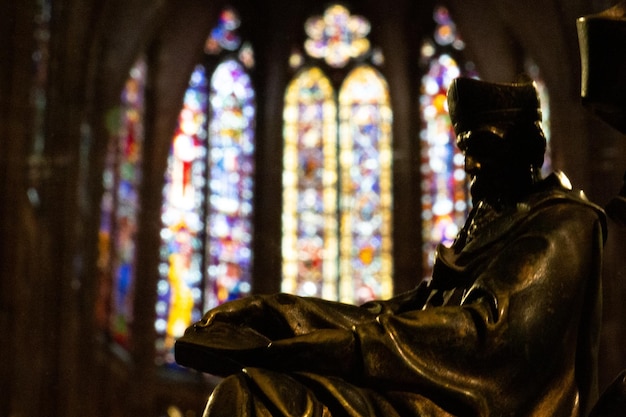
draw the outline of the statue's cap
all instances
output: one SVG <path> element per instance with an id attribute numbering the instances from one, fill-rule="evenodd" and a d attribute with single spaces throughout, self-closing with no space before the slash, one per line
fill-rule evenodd
<path id="1" fill-rule="evenodd" d="M 577 26 L 581 58 L 581 96 L 583 104 L 604 121 L 620 131 L 626 134 L 626 0 L 619 4 L 600 13 L 582 17 L 577 20 Z"/>
<path id="2" fill-rule="evenodd" d="M 533 123 L 541 120 L 541 112 L 540 103 L 534 83 L 527 78 L 518 83 L 495 83 L 469 78 L 461 77 L 453 80 L 448 90 L 448 109 L 456 134 L 474 129 L 480 125 L 492 123 Z"/>

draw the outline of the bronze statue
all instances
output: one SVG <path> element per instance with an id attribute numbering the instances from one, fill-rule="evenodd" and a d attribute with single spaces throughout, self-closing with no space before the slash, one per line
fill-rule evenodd
<path id="1" fill-rule="evenodd" d="M 564 175 L 557 172 L 542 180 L 540 173 L 545 147 L 538 96 L 533 83 L 497 84 L 461 77 L 452 83 L 448 97 L 450 113 L 471 182 L 473 209 L 452 247 L 438 246 L 432 280 L 421 282 L 414 290 L 391 299 L 356 306 L 286 294 L 258 295 L 225 304 L 209 311 L 176 342 L 177 363 L 225 377 L 208 400 L 205 416 L 403 416 L 586 416 L 597 399 L 596 358 L 600 319 L 600 274 L 605 225 L 604 212 L 572 189 Z"/>

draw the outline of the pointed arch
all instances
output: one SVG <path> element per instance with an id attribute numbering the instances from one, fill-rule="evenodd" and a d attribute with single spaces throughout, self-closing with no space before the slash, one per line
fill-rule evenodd
<path id="1" fill-rule="evenodd" d="M 284 129 L 282 239 L 283 269 L 282 291 L 291 293 L 337 299 L 338 228 L 336 218 L 337 210 L 337 108 L 334 97 L 334 90 L 329 80 L 319 68 L 313 67 L 304 70 L 297 74 L 287 87 L 283 117 Z"/>
<path id="2" fill-rule="evenodd" d="M 192 322 L 199 320 L 203 312 L 226 301 L 249 295 L 252 263 L 254 155 L 255 96 L 250 77 L 241 63 L 234 59 L 226 59 L 217 66 L 209 79 L 206 68 L 198 64 L 191 77 L 172 143 L 165 181 L 161 236 L 162 240 L 160 278 L 157 288 L 158 298 L 156 308 L 157 362 L 173 363 L 172 347 L 174 342 Z"/>
<path id="3" fill-rule="evenodd" d="M 255 96 L 250 77 L 241 63 L 233 59 L 228 59 L 220 64 L 213 73 L 210 92 L 211 114 L 209 129 L 209 192 L 207 230 L 208 237 L 206 254 L 208 277 L 208 285 L 205 289 L 206 298 L 204 311 L 221 303 L 248 295 L 250 291 L 252 260 L 253 210 L 255 131 Z"/>
<path id="4" fill-rule="evenodd" d="M 370 66 L 363 65 L 356 68 L 347 75 L 339 94 L 340 116 L 340 153 L 339 157 L 341 178 L 340 195 L 340 259 L 341 301 L 359 303 L 376 298 L 389 298 L 392 294 L 392 121 L 392 114 L 387 83 L 380 73 Z"/>
<path id="5" fill-rule="evenodd" d="M 163 194 L 161 242 L 161 261 L 159 269 L 160 278 L 157 287 L 157 296 L 155 329 L 157 333 L 156 349 L 158 359 L 168 363 L 173 361 L 171 350 L 175 337 L 179 336 L 192 321 L 200 316 L 203 306 L 202 284 L 203 280 L 203 254 L 205 222 L 205 198 L 207 163 L 207 143 L 208 81 L 205 68 L 199 64 L 192 73 L 178 120 L 178 126 L 173 136 L 165 179 Z"/>
<path id="6" fill-rule="evenodd" d="M 144 57 L 140 57 L 131 69 L 120 97 L 120 107 L 109 112 L 107 120 L 107 125 L 110 135 L 103 179 L 104 192 L 102 197 L 99 236 L 99 255 L 98 263 L 99 279 L 98 300 L 96 306 L 96 319 L 102 328 L 118 344 L 128 349 L 132 333 L 134 287 L 136 254 L 136 238 L 140 208 L 139 192 L 141 184 L 144 134 L 144 96 L 147 72 L 147 65 Z"/>

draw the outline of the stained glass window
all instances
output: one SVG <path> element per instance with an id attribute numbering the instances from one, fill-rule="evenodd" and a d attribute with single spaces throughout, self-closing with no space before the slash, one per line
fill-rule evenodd
<path id="1" fill-rule="evenodd" d="M 283 275 L 282 290 L 286 292 L 333 299 L 337 298 L 338 239 L 337 212 L 337 106 L 334 99 L 334 92 L 330 82 L 318 68 L 311 68 L 300 73 L 288 86 L 285 99 L 284 119 L 283 206 Z"/>
<path id="2" fill-rule="evenodd" d="M 340 271 L 341 281 L 340 300 L 360 303 L 376 298 L 389 298 L 392 294 L 392 256 L 391 215 L 392 211 L 391 172 L 391 134 L 392 118 L 387 85 L 382 76 L 370 66 L 360 66 L 347 76 L 339 95 L 340 111 L 340 171 L 341 175 L 340 198 L 341 239 L 340 243 L 341 265 Z"/>
<path id="3" fill-rule="evenodd" d="M 192 74 L 172 142 L 165 181 L 162 215 L 160 279 L 157 288 L 158 301 L 156 307 L 157 317 L 155 327 L 158 335 L 157 350 L 162 355 L 169 354 L 175 337 L 181 334 L 193 319 L 197 318 L 202 307 L 203 295 L 202 290 L 203 276 L 205 217 L 205 199 L 207 164 L 207 144 L 208 80 L 203 66 L 198 66 Z"/>
<path id="4" fill-rule="evenodd" d="M 97 320 L 103 328 L 107 327 L 113 339 L 122 346 L 127 347 L 131 335 L 130 328 L 133 318 L 133 294 L 135 274 L 135 256 L 137 225 L 139 210 L 139 189 L 141 182 L 141 173 L 142 151 L 144 136 L 143 131 L 144 95 L 146 75 L 146 63 L 141 59 L 132 67 L 121 96 L 121 107 L 109 113 L 108 128 L 111 135 L 103 179 L 104 191 L 101 206 L 101 219 L 99 235 L 99 254 L 98 265 L 100 277 L 99 297 L 96 309 Z"/>
<path id="5" fill-rule="evenodd" d="M 469 199 L 464 168 L 464 157 L 456 146 L 456 140 L 447 109 L 447 90 L 452 80 L 461 75 L 462 70 L 452 53 L 463 49 L 464 45 L 457 33 L 456 28 L 447 10 L 443 7 L 436 7 L 434 14 L 436 29 L 432 41 L 426 41 L 422 48 L 422 59 L 426 64 L 426 71 L 421 81 L 420 108 L 423 124 L 420 134 L 421 164 L 423 271 L 425 277 L 430 277 L 432 269 L 434 249 L 439 242 L 450 245 L 467 216 Z"/>
<path id="6" fill-rule="evenodd" d="M 234 60 L 227 60 L 218 66 L 211 79 L 211 115 L 209 139 L 209 161 L 210 167 L 207 257 L 210 287 L 207 292 L 208 298 L 205 309 L 249 294 L 250 288 L 252 261 L 251 245 L 253 228 L 252 223 L 253 206 L 254 142 L 254 121 L 255 117 L 254 94 L 250 78 L 241 64 Z"/>
<path id="7" fill-rule="evenodd" d="M 223 61 L 216 67 L 209 79 L 205 65 L 197 66 L 191 77 L 173 139 L 166 176 L 162 214 L 162 245 L 156 321 L 158 362 L 173 363 L 172 348 L 174 342 L 193 321 L 199 320 L 203 312 L 221 303 L 247 295 L 250 291 L 252 261 L 253 207 L 254 141 L 255 99 L 250 77 L 241 62 L 231 58 Z"/>
<path id="8" fill-rule="evenodd" d="M 337 94 L 328 78 L 318 66 L 312 66 L 299 72 L 286 89 L 284 109 L 283 216 L 283 272 L 282 291 L 355 303 L 390 296 L 392 291 L 391 227 L 392 209 L 391 180 L 391 131 L 392 115 L 387 84 L 381 74 L 371 66 L 362 64 L 351 71 L 344 79 Z M 362 17 L 351 15 L 343 6 L 333 5 L 328 8 L 323 16 L 312 17 L 304 23 L 308 39 L 304 46 L 309 56 L 324 60 L 333 67 L 342 67 L 354 58 L 363 56 L 371 47 L 366 37 L 370 29 L 369 22 Z M 295 50 L 290 59 L 290 65 L 295 68 L 304 62 L 304 57 Z M 377 49 L 377 62 L 383 62 L 382 53 Z"/>

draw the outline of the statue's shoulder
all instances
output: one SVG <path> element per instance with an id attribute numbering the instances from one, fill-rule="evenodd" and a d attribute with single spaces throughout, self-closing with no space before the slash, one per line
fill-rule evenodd
<path id="1" fill-rule="evenodd" d="M 574 209 L 579 209 L 583 207 L 595 213 L 602 226 L 605 237 L 606 235 L 606 213 L 602 207 L 589 200 L 583 191 L 574 189 L 569 179 L 563 171 L 555 171 L 548 176 L 537 185 L 537 191 L 530 196 L 528 203 L 532 211 L 536 212 L 556 206 L 570 206 Z"/>
<path id="2" fill-rule="evenodd" d="M 600 214 L 604 214 L 604 210 L 596 204 L 590 201 L 582 190 L 574 189 L 569 179 L 565 173 L 561 171 L 555 171 L 549 175 L 538 184 L 536 192 L 531 196 L 530 200 L 533 205 L 540 206 L 547 203 L 561 202 L 566 203 L 580 204 L 588 207 L 596 211 Z"/>

